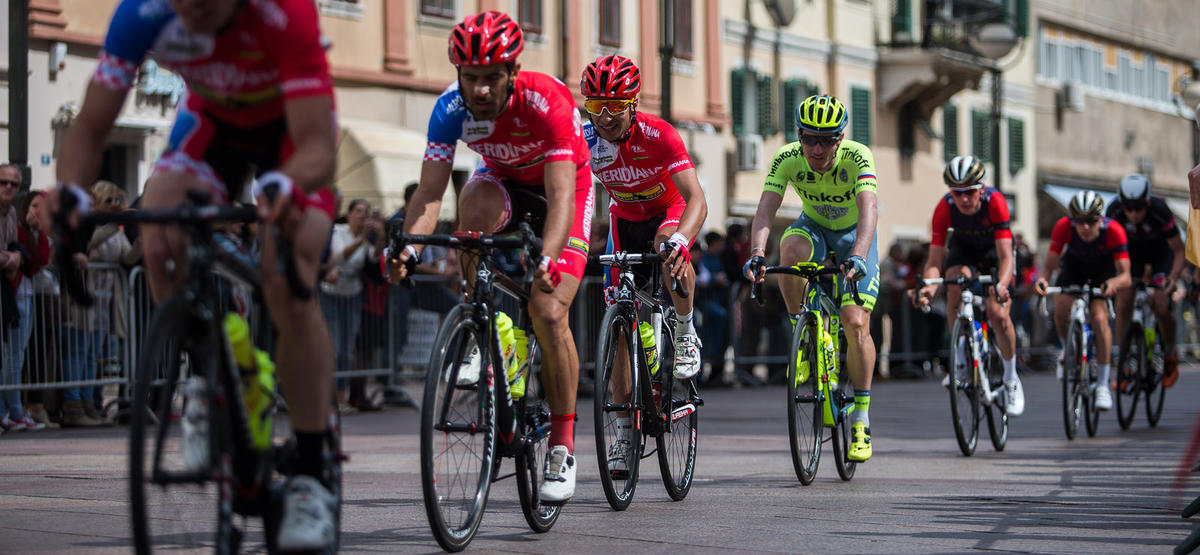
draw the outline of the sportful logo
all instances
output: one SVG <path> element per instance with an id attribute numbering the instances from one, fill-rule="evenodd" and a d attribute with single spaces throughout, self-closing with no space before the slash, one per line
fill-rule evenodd
<path id="1" fill-rule="evenodd" d="M 486 137 L 491 136 L 494 131 L 495 126 L 493 121 L 476 121 L 473 117 L 469 117 L 463 121 L 462 136 L 464 141 L 469 143 L 474 141 L 478 141 Z"/>

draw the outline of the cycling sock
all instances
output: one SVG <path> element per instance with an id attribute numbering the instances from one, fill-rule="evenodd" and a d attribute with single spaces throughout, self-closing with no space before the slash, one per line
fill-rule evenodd
<path id="1" fill-rule="evenodd" d="M 297 450 L 294 470 L 294 474 L 311 476 L 327 486 L 324 479 L 324 458 L 323 453 L 325 432 L 306 432 L 296 431 Z"/>
<path id="2" fill-rule="evenodd" d="M 1016 381 L 1018 377 L 1016 370 L 1015 355 L 1013 358 L 1002 361 L 1004 370 L 1004 380 L 1006 383 Z"/>
<path id="3" fill-rule="evenodd" d="M 868 415 L 870 400 L 870 389 L 854 389 L 854 409 L 852 412 L 852 424 L 863 423 L 869 428 L 870 424 Z"/>
<path id="4" fill-rule="evenodd" d="M 1099 366 L 1099 384 L 1107 388 L 1109 384 L 1109 379 L 1111 364 L 1104 364 Z"/>
<path id="5" fill-rule="evenodd" d="M 551 415 L 551 431 L 549 441 L 550 446 L 562 445 L 566 446 L 569 454 L 573 454 L 574 448 L 574 426 L 576 414 L 573 412 L 567 415 Z"/>
<path id="6" fill-rule="evenodd" d="M 618 439 L 623 439 L 632 442 L 630 435 L 632 424 L 632 419 L 627 417 L 617 417 L 615 421 L 618 434 Z"/>
<path id="7" fill-rule="evenodd" d="M 793 313 L 788 315 L 791 325 L 792 329 L 794 330 L 797 324 L 800 317 L 800 313 Z"/>
<path id="8" fill-rule="evenodd" d="M 687 334 L 695 334 L 694 321 L 694 311 L 687 314 L 676 313 L 676 317 L 675 330 L 676 336 Z"/>

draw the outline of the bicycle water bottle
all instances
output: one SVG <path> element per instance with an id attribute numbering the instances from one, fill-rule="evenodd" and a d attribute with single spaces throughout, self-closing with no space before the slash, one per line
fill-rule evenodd
<path id="1" fill-rule="evenodd" d="M 638 326 L 640 335 L 642 340 L 646 363 L 652 375 L 656 374 L 659 367 L 659 363 L 658 354 L 656 348 L 656 340 L 653 326 L 648 322 L 643 321 Z"/>
<path id="2" fill-rule="evenodd" d="M 526 382 L 525 380 L 526 370 L 529 360 L 529 340 L 525 330 L 518 328 L 514 328 L 515 346 L 513 359 L 508 369 L 508 374 L 510 381 L 510 394 L 515 399 L 519 399 L 524 396 L 526 388 Z"/>
<path id="3" fill-rule="evenodd" d="M 983 323 L 976 321 L 976 326 L 980 331 L 978 336 L 981 355 L 986 356 L 989 348 L 988 341 L 988 327 L 985 321 Z"/>
<path id="4" fill-rule="evenodd" d="M 1144 328 L 1145 343 L 1146 345 L 1145 351 L 1147 360 L 1151 360 L 1153 357 L 1153 347 L 1156 341 L 1156 329 L 1148 326 Z"/>
<path id="5" fill-rule="evenodd" d="M 837 352 L 834 346 L 834 341 L 832 335 L 826 330 L 822 330 L 820 339 L 824 357 L 826 361 L 824 375 L 828 377 L 829 391 L 834 392 L 838 390 L 838 377 Z M 824 404 L 824 424 L 827 426 L 834 426 L 836 422 L 834 418 L 834 398 L 829 398 Z"/>
<path id="6" fill-rule="evenodd" d="M 502 350 L 502 359 L 505 369 L 510 396 L 515 400 L 524 395 L 524 382 L 520 383 L 520 394 L 515 390 L 518 367 L 517 331 L 511 318 L 502 311 L 496 311 L 494 315 L 496 322 L 496 326 Z"/>
<path id="7" fill-rule="evenodd" d="M 267 353 L 253 347 L 249 337 L 248 324 L 236 313 L 228 313 L 224 324 L 241 377 L 243 400 L 245 404 L 252 441 L 257 450 L 265 450 L 270 446 L 273 416 L 269 410 L 275 390 L 274 365 Z"/>

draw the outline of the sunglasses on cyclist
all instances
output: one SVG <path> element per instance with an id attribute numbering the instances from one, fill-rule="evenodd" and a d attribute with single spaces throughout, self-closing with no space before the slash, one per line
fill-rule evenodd
<path id="1" fill-rule="evenodd" d="M 959 197 L 967 197 L 980 190 L 980 187 L 972 187 L 970 188 L 961 188 L 951 189 L 950 191 L 954 196 Z"/>
<path id="2" fill-rule="evenodd" d="M 832 135 L 801 134 L 800 139 L 803 145 L 812 147 L 819 146 L 826 148 L 832 148 L 836 143 L 842 139 L 842 134 Z"/>
<path id="3" fill-rule="evenodd" d="M 1139 212 L 1145 210 L 1148 206 L 1145 204 L 1126 204 L 1122 207 L 1125 212 Z"/>
<path id="4" fill-rule="evenodd" d="M 1100 221 L 1100 217 L 1096 216 L 1092 217 L 1083 217 L 1075 218 L 1072 220 L 1075 224 L 1084 225 L 1090 225 L 1095 224 Z"/>
<path id="5" fill-rule="evenodd" d="M 634 103 L 636 99 L 589 98 L 584 101 L 585 110 L 590 114 L 597 116 L 601 116 L 605 110 L 612 116 L 620 115 L 630 108 Z"/>
<path id="6" fill-rule="evenodd" d="M 0 180 L 0 186 L 5 186 L 18 187 L 19 185 L 19 181 L 11 180 Z"/>

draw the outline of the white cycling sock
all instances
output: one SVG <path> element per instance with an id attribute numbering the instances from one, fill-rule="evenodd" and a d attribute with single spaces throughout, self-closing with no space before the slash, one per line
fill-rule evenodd
<path id="1" fill-rule="evenodd" d="M 1099 366 L 1099 381 L 1100 385 L 1104 387 L 1108 387 L 1111 364 L 1104 364 Z"/>
<path id="2" fill-rule="evenodd" d="M 675 331 L 677 337 L 685 334 L 695 334 L 694 321 L 694 311 L 686 314 L 676 313 Z"/>
<path id="3" fill-rule="evenodd" d="M 618 439 L 624 439 L 631 442 L 630 433 L 632 422 L 631 418 L 625 417 L 617 417 L 615 421 L 618 433 Z"/>
<path id="4" fill-rule="evenodd" d="M 1002 360 L 1004 371 L 1004 381 L 1007 383 L 1015 381 L 1019 378 L 1016 371 L 1015 356 L 1007 360 Z"/>

